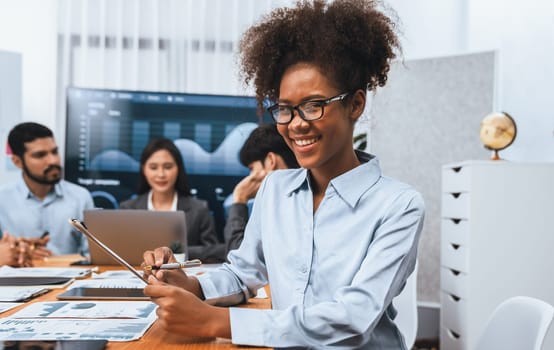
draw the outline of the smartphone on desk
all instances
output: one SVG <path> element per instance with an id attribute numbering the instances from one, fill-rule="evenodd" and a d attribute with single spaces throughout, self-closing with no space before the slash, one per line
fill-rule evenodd
<path id="1" fill-rule="evenodd" d="M 63 293 L 58 295 L 56 299 L 63 300 L 149 300 L 151 299 L 143 294 L 143 289 L 137 288 L 100 288 L 79 287 L 75 288 L 69 289 Z"/>
<path id="2" fill-rule="evenodd" d="M 71 266 L 79 266 L 88 265 L 92 265 L 91 261 L 89 260 L 79 260 L 70 263 Z"/>
<path id="3" fill-rule="evenodd" d="M 62 340 L 54 341 L 56 340 L 49 341 L 29 340 L 27 341 L 6 341 L 0 342 L 0 346 L 5 350 L 100 350 L 105 349 L 107 342 L 106 340 Z"/>

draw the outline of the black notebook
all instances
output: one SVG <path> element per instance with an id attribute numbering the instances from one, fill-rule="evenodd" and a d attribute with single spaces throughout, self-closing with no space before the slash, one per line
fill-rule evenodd
<path id="1" fill-rule="evenodd" d="M 0 286 L 44 286 L 42 285 L 54 286 L 63 285 L 69 282 L 72 278 L 68 277 L 54 276 L 47 277 L 29 276 L 7 276 L 5 277 L 0 277 Z"/>
<path id="2" fill-rule="evenodd" d="M 58 295 L 56 299 L 63 300 L 149 300 L 151 299 L 143 294 L 143 289 L 137 288 L 97 288 L 77 287 L 69 289 L 63 293 Z"/>

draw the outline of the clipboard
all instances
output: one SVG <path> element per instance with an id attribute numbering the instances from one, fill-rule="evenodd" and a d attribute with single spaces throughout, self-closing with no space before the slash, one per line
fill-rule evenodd
<path id="1" fill-rule="evenodd" d="M 137 277 L 141 280 L 146 284 L 148 284 L 147 280 L 140 274 L 126 261 L 113 251 L 107 246 L 103 243 L 92 233 L 87 229 L 84 223 L 76 219 L 69 219 L 69 223 L 76 229 L 87 237 L 101 248 L 119 263 L 130 271 Z"/>

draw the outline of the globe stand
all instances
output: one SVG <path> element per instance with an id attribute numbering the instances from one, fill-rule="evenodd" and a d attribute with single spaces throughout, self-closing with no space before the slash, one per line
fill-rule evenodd
<path id="1" fill-rule="evenodd" d="M 499 158 L 498 150 L 492 150 L 491 156 L 491 160 L 498 161 L 496 160 L 501 160 L 500 156 Z"/>

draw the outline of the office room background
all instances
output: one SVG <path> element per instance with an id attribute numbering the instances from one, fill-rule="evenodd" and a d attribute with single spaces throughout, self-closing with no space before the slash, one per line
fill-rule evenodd
<path id="1" fill-rule="evenodd" d="M 0 138 L 2 142 L 0 158 L 0 182 L 13 180 L 18 173 L 9 164 L 4 143 L 10 128 L 18 122 L 31 120 L 53 127 L 63 154 L 65 127 L 65 88 L 70 85 L 94 88 L 243 95 L 251 95 L 251 90 L 240 82 L 237 75 L 236 52 L 241 32 L 263 14 L 290 1 L 248 0 L 24 0 L 17 1 L 0 0 Z M 492 68 L 490 98 L 465 123 L 460 121 L 473 108 L 471 97 L 459 107 L 464 110 L 446 109 L 449 113 L 442 115 L 446 123 L 465 128 L 465 135 L 476 134 L 459 153 L 469 158 L 487 159 L 490 153 L 481 147 L 478 136 L 479 121 L 489 112 L 502 110 L 511 114 L 517 123 L 518 135 L 513 145 L 501 153 L 503 158 L 514 161 L 554 162 L 554 111 L 552 104 L 554 71 L 554 2 L 547 0 L 530 0 L 523 2 L 515 0 L 388 0 L 387 4 L 399 13 L 404 65 L 399 64 L 397 69 L 410 69 L 410 62 L 433 59 L 447 65 L 449 58 L 484 53 Z M 439 308 L 439 227 L 425 228 L 420 246 L 420 261 L 418 277 L 418 299 L 421 305 L 432 308 Z M 370 103 L 360 130 L 368 134 L 368 151 L 372 151 L 372 139 L 379 140 L 379 126 L 387 122 Z M 440 168 L 436 168 L 435 180 L 428 185 L 440 193 Z M 415 147 L 408 138 L 404 149 L 389 149 L 390 152 L 408 152 Z M 425 73 L 438 74 L 431 64 L 417 79 L 425 79 Z M 415 111 L 407 117 L 417 119 L 423 117 Z M 388 144 L 381 144 L 376 149 L 386 149 Z M 450 94 L 456 94 L 456 86 L 452 86 Z M 442 130 L 446 138 L 452 130 Z M 436 111 L 444 107 L 438 102 Z M 451 162 L 465 159 L 445 159 Z M 374 98 L 377 105 L 379 92 Z M 471 76 L 473 71 L 463 72 Z"/>

